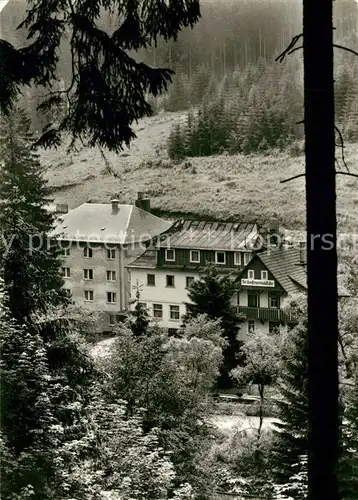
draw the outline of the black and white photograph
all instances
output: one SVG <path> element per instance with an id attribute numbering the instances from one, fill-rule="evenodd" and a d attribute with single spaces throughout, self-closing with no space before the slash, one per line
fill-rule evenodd
<path id="1" fill-rule="evenodd" d="M 358 0 L 0 0 L 0 496 L 2 500 L 358 500 Z"/>

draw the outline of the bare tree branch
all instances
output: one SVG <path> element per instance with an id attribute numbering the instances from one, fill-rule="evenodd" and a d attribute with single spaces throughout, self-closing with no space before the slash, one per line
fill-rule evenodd
<path id="1" fill-rule="evenodd" d="M 342 175 L 350 176 L 358 178 L 358 174 L 356 174 L 348 172 L 337 171 L 336 173 Z"/>
<path id="2" fill-rule="evenodd" d="M 347 170 L 348 173 L 349 171 L 349 169 L 345 160 L 344 151 L 344 141 L 343 136 L 339 128 L 335 125 L 334 127 L 336 132 L 338 133 L 340 141 L 340 146 L 342 153 L 341 152 L 341 157 L 343 164 Z"/>
<path id="3" fill-rule="evenodd" d="M 338 44 L 333 44 L 334 47 L 344 50 L 353 54 L 357 56 L 358 56 L 358 52 L 354 51 L 354 50 L 344 46 L 342 46 Z"/>
<path id="4" fill-rule="evenodd" d="M 301 177 L 305 177 L 306 173 L 302 173 L 287 179 L 282 180 L 280 183 L 285 183 Z M 358 174 L 350 173 L 351 172 L 336 171 L 336 174 L 345 175 L 354 177 L 358 178 Z M 336 158 L 336 162 L 338 165 L 338 162 Z"/>
<path id="5" fill-rule="evenodd" d="M 301 177 L 305 177 L 306 174 L 304 172 L 303 174 L 299 174 L 290 178 L 280 181 L 280 183 L 285 183 L 290 181 Z"/>
<path id="6" fill-rule="evenodd" d="M 291 54 L 294 50 L 298 50 L 296 49 L 292 50 L 295 46 L 299 39 L 303 37 L 303 33 L 300 33 L 300 34 L 293 37 L 290 43 L 287 47 L 275 60 L 276 62 L 278 61 L 281 63 L 284 59 L 286 55 Z"/>
<path id="7" fill-rule="evenodd" d="M 289 55 L 293 53 L 298 50 L 303 49 L 303 46 L 299 46 L 297 47 L 296 47 L 289 51 L 288 54 Z"/>

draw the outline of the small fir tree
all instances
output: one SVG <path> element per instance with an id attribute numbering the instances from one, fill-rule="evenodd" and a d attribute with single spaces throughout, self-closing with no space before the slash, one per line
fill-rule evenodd
<path id="1" fill-rule="evenodd" d="M 149 314 L 145 304 L 140 301 L 140 287 L 137 281 L 135 299 L 133 299 L 132 304 L 135 304 L 133 309 L 129 311 L 127 320 L 129 326 L 135 337 L 146 336 L 150 322 Z"/>
<path id="2" fill-rule="evenodd" d="M 19 109 L 8 118 L 0 122 L 0 149 L 2 160 L 0 167 L 0 198 L 2 202 L 2 209 L 0 215 L 0 225 L 3 237 L 1 241 L 0 258 L 1 273 L 4 279 L 5 288 L 9 298 L 9 307 L 12 315 L 20 325 L 27 321 L 34 312 L 46 313 L 49 307 L 65 305 L 70 302 L 62 288 L 63 282 L 61 275 L 61 261 L 57 247 L 51 245 L 48 236 L 54 226 L 54 216 L 45 208 L 48 202 L 49 190 L 43 177 L 43 169 L 40 164 L 38 155 L 32 148 L 33 137 L 29 132 L 30 123 L 23 111 Z"/>
<path id="3" fill-rule="evenodd" d="M 191 285 L 188 291 L 188 296 L 191 302 L 186 303 L 187 313 L 184 319 L 184 325 L 193 318 L 206 313 L 210 319 L 220 319 L 224 335 L 228 341 L 228 345 L 224 350 L 224 362 L 221 368 L 221 372 L 219 383 L 220 387 L 232 387 L 232 382 L 229 372 L 238 365 L 241 345 L 243 344 L 238 339 L 239 326 L 243 320 L 237 313 L 232 301 L 233 297 L 237 290 L 237 286 L 234 278 L 228 275 L 224 276 L 219 275 L 215 265 L 207 265 L 205 272 L 199 280 L 195 280 Z"/>
<path id="4" fill-rule="evenodd" d="M 307 368 L 307 342 L 306 298 L 302 296 L 292 300 L 289 305 L 298 316 L 299 322 L 288 334 L 281 353 L 280 377 L 278 383 L 280 395 L 277 400 L 279 424 L 277 424 L 278 432 L 276 432 L 273 458 L 275 475 L 279 483 L 286 483 L 292 475 L 292 466 L 297 463 L 298 457 L 307 455 L 308 411 Z"/>
<path id="5" fill-rule="evenodd" d="M 181 128 L 179 123 L 174 126 L 169 136 L 167 146 L 168 152 L 168 156 L 172 159 L 179 160 L 185 158 L 185 148 L 184 139 Z"/>

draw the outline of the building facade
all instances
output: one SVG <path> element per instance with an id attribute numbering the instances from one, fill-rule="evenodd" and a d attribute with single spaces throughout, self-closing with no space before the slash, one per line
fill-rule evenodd
<path id="1" fill-rule="evenodd" d="M 298 240 L 296 246 L 287 245 L 280 248 L 257 253 L 250 262 L 243 270 L 240 276 L 237 300 L 237 311 L 246 318 L 240 330 L 240 338 L 244 341 L 249 333 L 257 331 L 269 333 L 283 325 L 293 326 L 296 322 L 296 318 L 286 310 L 282 310 L 282 304 L 285 298 L 291 295 L 307 291 L 306 246 L 305 242 Z M 340 300 L 350 296 L 344 284 L 344 276 L 340 275 L 338 279 L 338 296 Z"/>
<path id="2" fill-rule="evenodd" d="M 63 257 L 63 263 L 62 272 L 65 283 L 65 288 L 75 303 L 99 312 L 101 318 L 99 330 L 110 331 L 128 307 L 131 294 L 130 274 L 125 266 L 135 257 L 143 253 L 152 238 L 157 236 L 168 230 L 172 224 L 156 216 L 136 205 L 121 205 L 118 200 L 112 200 L 111 204 L 98 204 L 86 203 L 67 213 L 58 218 L 56 227 L 51 237 L 56 239 L 56 244 L 60 246 Z"/>
<path id="3" fill-rule="evenodd" d="M 240 329 L 240 339 L 245 340 L 248 334 L 257 331 L 268 333 L 272 332 L 282 325 L 295 323 L 295 318 L 290 314 L 282 310 L 282 302 L 289 295 L 306 291 L 306 269 L 304 252 L 296 248 L 284 248 L 271 250 L 256 254 L 251 261 L 241 272 L 238 288 L 237 301 L 237 312 L 246 318 Z"/>
<path id="4" fill-rule="evenodd" d="M 171 229 L 154 241 L 152 246 L 136 259 L 126 266 L 131 276 L 132 296 L 133 298 L 139 285 L 141 301 L 145 304 L 152 319 L 157 322 L 159 326 L 174 330 L 179 328 L 186 311 L 185 303 L 189 301 L 188 294 L 188 287 L 192 280 L 198 279 L 202 273 L 207 263 L 215 263 L 221 273 L 239 272 L 250 262 L 260 235 L 256 224 L 225 223 L 208 221 L 182 220 L 176 222 Z M 237 300 L 233 296 L 233 301 L 236 305 Z"/>

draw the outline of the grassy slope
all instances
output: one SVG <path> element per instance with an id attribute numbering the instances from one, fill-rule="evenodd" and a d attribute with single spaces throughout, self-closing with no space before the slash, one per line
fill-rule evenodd
<path id="1" fill-rule="evenodd" d="M 185 166 L 185 161 L 176 166 L 168 160 L 166 153 L 166 141 L 173 123 L 186 115 L 175 113 L 164 113 L 154 117 L 143 119 L 135 128 L 138 136 L 129 149 L 118 155 L 105 152 L 109 168 L 98 150 L 81 149 L 78 153 L 67 155 L 64 147 L 58 150 L 44 151 L 41 159 L 47 167 L 46 176 L 54 190 L 55 201 L 68 203 L 71 209 L 88 200 L 95 202 L 108 202 L 115 193 L 124 202 L 130 202 L 135 199 L 137 191 L 145 191 L 152 199 L 152 206 L 169 211 L 193 212 L 207 216 L 226 217 L 253 216 L 262 219 L 278 215 L 284 226 L 298 229 L 304 227 L 304 178 L 280 185 L 280 180 L 299 174 L 304 170 L 304 157 L 293 158 L 288 154 L 246 157 L 242 155 L 229 156 L 225 155 L 190 159 L 191 166 Z M 337 176 L 337 204 L 340 215 L 339 219 L 341 231 L 354 231 L 358 224 L 358 180 L 348 176 Z M 358 145 L 347 146 L 346 156 L 351 172 L 356 172 L 356 160 L 358 156 Z"/>

